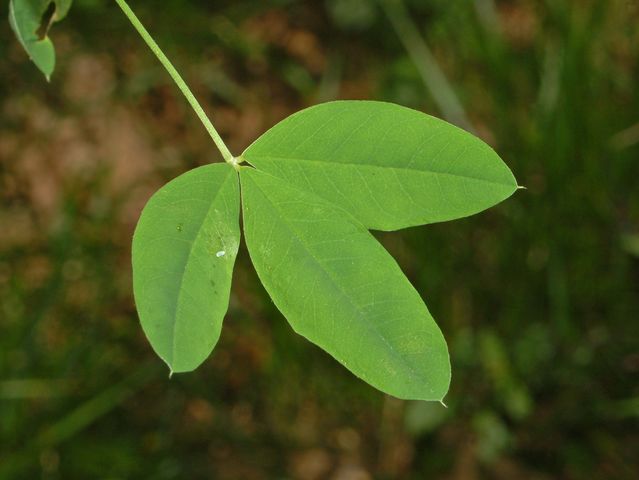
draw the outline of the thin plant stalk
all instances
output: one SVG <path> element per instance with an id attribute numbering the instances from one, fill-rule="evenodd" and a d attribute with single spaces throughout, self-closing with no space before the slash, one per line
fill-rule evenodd
<path id="1" fill-rule="evenodd" d="M 198 101 L 186 83 L 170 61 L 128 5 L 125 0 L 115 0 L 133 26 L 138 32 L 145 42 L 161 63 L 173 80 L 191 106 L 211 137 L 226 162 L 236 168 L 238 163 L 236 158 L 232 155 L 230 151 L 206 114 Z"/>

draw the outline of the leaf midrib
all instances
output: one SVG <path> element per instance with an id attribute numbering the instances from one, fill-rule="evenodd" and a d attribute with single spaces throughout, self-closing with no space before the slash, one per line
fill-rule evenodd
<path id="1" fill-rule="evenodd" d="M 364 315 L 359 306 L 355 304 L 351 298 L 341 289 L 331 273 L 326 269 L 308 246 L 306 242 L 299 235 L 296 230 L 290 223 L 286 221 L 286 216 L 282 215 L 282 211 L 266 194 L 263 188 L 260 187 L 257 182 L 251 179 L 254 185 L 259 189 L 263 196 L 273 207 L 277 211 L 282 222 L 288 229 L 295 238 L 309 254 L 309 255 L 320 268 L 320 269 L 329 280 L 337 291 L 348 301 L 357 313 L 357 317 L 361 323 L 380 338 L 386 345 L 393 356 L 406 366 L 412 377 L 421 382 L 424 382 L 424 377 L 414 370 L 414 369 L 393 347 L 377 328 L 374 323 L 369 323 L 363 320 Z M 429 384 L 428 388 L 433 393 L 433 389 Z M 325 204 L 327 202 L 321 201 Z M 363 225 L 360 226 L 365 229 Z"/>
<path id="2" fill-rule="evenodd" d="M 356 167 L 360 169 L 371 169 L 390 170 L 415 173 L 420 173 L 430 175 L 439 175 L 465 179 L 495 185 L 515 188 L 516 184 L 497 182 L 483 178 L 449 172 L 444 172 L 432 170 L 427 170 L 412 168 L 392 166 L 367 164 L 363 164 L 351 162 L 332 162 L 324 160 L 310 159 L 299 157 L 287 157 L 272 155 L 252 155 L 248 152 L 250 156 L 242 155 L 251 164 L 251 156 L 255 159 L 296 162 L 305 162 L 323 165 L 333 168 L 341 166 Z"/>
<path id="3" fill-rule="evenodd" d="M 175 304 L 175 308 L 172 316 L 173 320 L 171 340 L 171 359 L 170 363 L 173 364 L 176 354 L 176 341 L 175 343 L 178 311 L 181 303 L 184 279 L 186 272 L 187 266 L 189 263 L 194 250 L 194 245 L 200 234 L 202 229 L 202 226 L 208 217 L 219 195 L 230 178 L 232 178 L 232 171 L 227 174 L 227 178 L 221 183 L 219 188 L 212 199 L 206 213 L 203 217 L 197 229 L 197 232 L 190 243 L 191 245 L 180 276 L 178 287 L 178 292 Z M 171 365 L 171 370 L 173 370 L 173 365 Z"/>

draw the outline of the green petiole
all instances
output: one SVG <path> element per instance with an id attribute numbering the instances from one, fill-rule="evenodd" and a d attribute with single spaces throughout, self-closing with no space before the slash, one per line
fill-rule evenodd
<path id="1" fill-rule="evenodd" d="M 214 142 L 226 162 L 237 169 L 238 161 L 232 154 L 217 131 L 190 89 L 179 73 L 128 5 L 125 0 L 115 0 L 126 16 L 151 50 L 162 64 L 193 109 Z"/>

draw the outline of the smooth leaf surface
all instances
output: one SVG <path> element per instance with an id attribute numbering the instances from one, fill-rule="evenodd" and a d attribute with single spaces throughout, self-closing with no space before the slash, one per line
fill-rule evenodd
<path id="1" fill-rule="evenodd" d="M 55 66 L 55 52 L 53 44 L 47 34 L 52 23 L 61 20 L 67 14 L 72 2 L 71 0 L 10 0 L 9 7 L 9 22 L 16 36 L 32 60 L 49 80 Z"/>
<path id="2" fill-rule="evenodd" d="M 241 157 L 257 168 L 281 178 L 301 189 L 307 189 L 347 210 L 368 228 L 380 230 L 393 230 L 468 216 L 490 207 L 510 196 L 518 187 L 510 170 L 490 147 L 474 136 L 448 123 L 417 111 L 389 103 L 370 101 L 338 101 L 321 104 L 301 111 L 287 118 L 269 130 L 248 147 Z"/>
<path id="3" fill-rule="evenodd" d="M 228 306 L 233 266 L 240 241 L 239 218 L 239 184 L 236 170 L 225 164 L 213 164 L 191 170 L 168 183 L 154 194 L 143 210 L 134 235 L 132 252 L 134 293 L 137 307 L 143 329 L 157 354 L 165 361 L 173 372 L 193 371 L 210 354 L 219 337 L 223 318 Z"/>
<path id="4" fill-rule="evenodd" d="M 450 380 L 450 364 L 445 340 L 422 300 L 393 259 L 363 225 L 342 209 L 316 195 L 296 188 L 278 178 L 249 167 L 242 167 L 240 171 L 245 238 L 251 258 L 261 281 L 277 306 L 297 332 L 325 350 L 355 374 L 382 391 L 404 399 L 441 400 L 447 391 Z"/>

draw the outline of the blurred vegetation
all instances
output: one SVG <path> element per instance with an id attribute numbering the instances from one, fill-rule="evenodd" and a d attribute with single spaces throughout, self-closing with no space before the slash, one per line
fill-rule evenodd
<path id="1" fill-rule="evenodd" d="M 635 479 L 639 470 L 639 3 L 635 0 L 405 0 L 408 15 L 455 92 L 472 128 L 498 150 L 527 190 L 485 213 L 465 220 L 379 235 L 426 301 L 450 342 L 454 381 L 444 410 L 440 405 L 387 398 L 352 376 L 322 351 L 296 336 L 266 296 L 243 249 L 238 259 L 229 313 L 215 354 L 196 372 L 171 378 L 143 338 L 131 297 L 130 238 L 141 207 L 156 188 L 185 170 L 220 158 L 203 128 L 112 1 L 76 0 L 69 17 L 51 31 L 58 50 L 58 67 L 50 84 L 45 83 L 5 26 L 0 29 L 0 367 L 0 479 L 156 478 L 290 479 Z M 336 98 L 369 98 L 393 101 L 440 116 L 439 91 L 427 85 L 385 12 L 375 0 L 162 1 L 136 0 L 131 4 L 193 87 L 234 152 L 239 152 L 265 129 L 303 106 Z"/>

